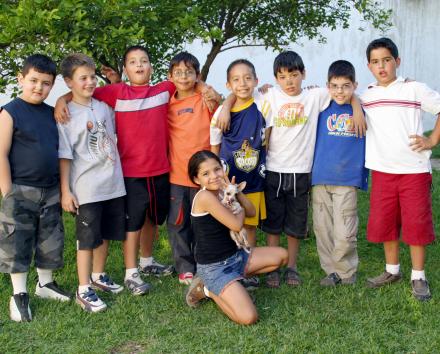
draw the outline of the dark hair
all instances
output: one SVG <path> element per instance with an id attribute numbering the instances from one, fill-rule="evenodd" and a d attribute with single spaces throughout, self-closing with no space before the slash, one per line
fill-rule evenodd
<path id="1" fill-rule="evenodd" d="M 201 150 L 192 155 L 188 163 L 188 175 L 191 181 L 196 184 L 195 179 L 197 176 L 199 171 L 200 165 L 200 164 L 209 159 L 214 159 L 222 166 L 220 159 L 217 155 L 212 152 L 208 150 Z"/>
<path id="2" fill-rule="evenodd" d="M 229 81 L 229 78 L 230 72 L 233 68 L 234 66 L 238 65 L 243 64 L 249 67 L 250 68 L 255 79 L 257 78 L 256 71 L 254 66 L 249 60 L 245 59 L 238 59 L 232 62 L 231 62 L 227 69 L 227 81 Z"/>
<path id="3" fill-rule="evenodd" d="M 125 65 L 128 54 L 133 51 L 140 50 L 144 52 L 148 57 L 150 59 L 149 53 L 148 52 L 146 48 L 146 47 L 139 45 L 133 45 L 135 46 L 131 46 L 126 49 L 123 55 L 123 61 L 124 65 Z"/>
<path id="4" fill-rule="evenodd" d="M 368 62 L 370 62 L 370 55 L 372 50 L 380 48 L 385 48 L 389 50 L 394 59 L 397 59 L 399 56 L 398 49 L 396 45 L 392 40 L 388 38 L 383 37 L 372 41 L 368 46 L 366 50 L 366 54 Z"/>
<path id="5" fill-rule="evenodd" d="M 41 54 L 35 54 L 26 58 L 23 64 L 22 68 L 21 73 L 23 77 L 27 75 L 31 69 L 33 69 L 38 72 L 50 75 L 52 75 L 54 80 L 55 80 L 57 73 L 57 69 L 56 65 L 52 59 L 45 55 Z"/>
<path id="6" fill-rule="evenodd" d="M 198 76 L 200 73 L 200 64 L 197 58 L 193 55 L 185 51 L 174 56 L 171 60 L 169 66 L 169 73 L 171 74 L 174 67 L 178 65 L 182 62 L 188 67 L 192 67 L 195 71 Z"/>
<path id="7" fill-rule="evenodd" d="M 334 62 L 330 65 L 330 66 L 328 70 L 328 81 L 329 83 L 332 78 L 344 77 L 348 79 L 352 82 L 354 83 L 356 81 L 355 76 L 355 69 L 353 65 L 348 61 L 344 60 L 339 60 Z"/>
<path id="8" fill-rule="evenodd" d="M 275 78 L 277 75 L 277 73 L 281 72 L 281 69 L 286 69 L 290 72 L 297 70 L 303 74 L 305 69 L 304 64 L 302 59 L 296 52 L 292 51 L 286 51 L 281 53 L 275 58 L 273 66 L 273 71 Z"/>
<path id="9" fill-rule="evenodd" d="M 84 66 L 94 70 L 97 70 L 93 59 L 86 55 L 81 53 L 73 53 L 64 58 L 60 65 L 60 69 L 61 73 L 64 78 L 72 78 L 75 71 L 78 67 Z"/>

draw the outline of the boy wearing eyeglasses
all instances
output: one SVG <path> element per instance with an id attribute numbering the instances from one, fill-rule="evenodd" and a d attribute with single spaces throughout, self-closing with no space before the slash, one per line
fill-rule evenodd
<path id="1" fill-rule="evenodd" d="M 365 139 L 361 139 L 356 136 L 353 120 L 353 110 L 350 103 L 357 85 L 355 78 L 355 69 L 349 61 L 339 60 L 331 64 L 328 71 L 328 79 L 327 86 L 332 100 L 327 108 L 319 114 L 312 174 L 313 225 L 321 267 L 327 275 L 320 282 L 320 286 L 335 286 L 339 284 L 355 284 L 358 264 L 357 243 L 358 220 L 357 209 L 357 189 L 368 190 L 368 170 L 364 167 L 365 159 Z"/>
<path id="2" fill-rule="evenodd" d="M 196 270 L 194 257 L 193 234 L 191 229 L 190 216 L 192 201 L 199 188 L 189 180 L 187 169 L 189 158 L 197 151 L 210 149 L 210 125 L 213 112 L 203 102 L 203 97 L 201 91 L 196 89 L 197 83 L 200 79 L 200 64 L 196 57 L 186 52 L 181 52 L 172 59 L 169 66 L 168 79 L 176 86 L 176 92 L 170 99 L 168 113 L 169 139 L 170 183 L 170 204 L 167 222 L 167 228 L 176 269 L 181 284 L 189 285 Z M 212 91 L 213 97 L 219 101 L 219 95 Z"/>

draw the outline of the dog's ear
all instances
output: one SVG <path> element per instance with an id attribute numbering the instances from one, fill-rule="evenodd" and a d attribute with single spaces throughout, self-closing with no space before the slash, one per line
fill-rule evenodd
<path id="1" fill-rule="evenodd" d="M 240 192 L 244 190 L 246 186 L 246 181 L 244 181 L 240 183 L 237 185 L 237 189 L 239 193 Z"/>

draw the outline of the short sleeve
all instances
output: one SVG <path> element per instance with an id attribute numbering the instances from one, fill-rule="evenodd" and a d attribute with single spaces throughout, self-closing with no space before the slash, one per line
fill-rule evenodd
<path id="1" fill-rule="evenodd" d="M 94 92 L 93 97 L 96 99 L 105 103 L 111 107 L 114 108 L 121 89 L 121 85 L 124 85 L 124 83 L 116 83 L 118 84 L 114 84 L 106 85 L 101 87 L 97 87 Z"/>
<path id="2" fill-rule="evenodd" d="M 436 115 L 440 113 L 440 93 L 433 90 L 425 84 L 416 82 L 417 92 L 417 96 L 421 103 L 421 107 L 423 111 Z"/>
<path id="3" fill-rule="evenodd" d="M 319 96 L 319 111 L 321 112 L 327 108 L 329 106 L 331 99 L 329 92 L 327 88 L 323 88 L 319 87 L 318 88 L 314 88 L 310 90 L 317 93 L 316 94 Z"/>
<path id="4" fill-rule="evenodd" d="M 65 124 L 57 123 L 57 127 L 59 135 L 59 141 L 58 158 L 63 159 L 67 159 L 72 160 L 73 158 L 73 151 L 72 144 L 70 140 L 69 130 L 70 132 L 69 125 L 70 123 Z"/>
<path id="5" fill-rule="evenodd" d="M 222 105 L 218 107 L 218 108 L 214 114 L 214 115 L 211 121 L 210 132 L 210 144 L 213 146 L 221 144 L 222 138 L 222 130 L 216 127 L 216 123 L 218 119 L 218 117 L 223 106 Z"/>
<path id="6" fill-rule="evenodd" d="M 156 85 L 159 86 L 165 91 L 168 91 L 171 98 L 173 96 L 176 90 L 176 88 L 174 84 L 170 81 L 168 80 L 166 80 Z"/>

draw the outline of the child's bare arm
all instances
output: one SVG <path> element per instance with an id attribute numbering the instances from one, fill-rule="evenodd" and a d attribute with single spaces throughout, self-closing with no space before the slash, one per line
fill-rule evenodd
<path id="1" fill-rule="evenodd" d="M 420 152 L 424 150 L 429 150 L 436 146 L 440 141 L 440 112 L 437 116 L 436 124 L 434 128 L 429 137 L 422 136 L 416 135 L 409 135 L 410 141 L 410 146 L 413 151 Z"/>
<path id="2" fill-rule="evenodd" d="M 211 152 L 212 152 L 218 156 L 219 156 L 220 148 L 221 148 L 221 144 L 217 145 L 211 145 Z"/>
<path id="3" fill-rule="evenodd" d="M 115 70 L 110 67 L 103 65 L 102 64 L 101 70 L 101 74 L 105 76 L 109 81 L 112 84 L 122 82 L 121 77 Z"/>
<path id="4" fill-rule="evenodd" d="M 256 211 L 254 206 L 251 202 L 246 196 L 246 195 L 241 192 L 240 191 L 237 195 L 237 198 L 242 207 L 244 208 L 246 217 L 253 217 L 256 215 Z"/>
<path id="5" fill-rule="evenodd" d="M 222 132 L 228 131 L 230 127 L 230 122 L 231 118 L 230 113 L 233 106 L 236 100 L 236 99 L 235 95 L 231 94 L 224 100 L 224 101 L 215 126 L 222 130 Z"/>
<path id="6" fill-rule="evenodd" d="M 364 113 L 361 106 L 359 99 L 356 95 L 353 94 L 350 102 L 352 106 L 353 110 L 353 119 L 356 136 L 361 138 L 365 136 L 367 127 Z"/>
<path id="7" fill-rule="evenodd" d="M 272 127 L 268 127 L 270 128 L 266 128 L 265 133 L 265 146 L 267 152 L 269 150 L 269 146 L 270 138 Z"/>
<path id="8" fill-rule="evenodd" d="M 60 174 L 61 196 L 61 204 L 64 211 L 76 214 L 78 209 L 79 205 L 75 197 L 71 192 L 69 183 L 70 173 L 71 160 L 67 159 L 59 159 L 60 167 Z"/>
<path id="9" fill-rule="evenodd" d="M 243 226 L 245 215 L 244 209 L 238 213 L 234 215 L 232 211 L 223 206 L 218 198 L 212 192 L 208 191 L 201 191 L 196 200 L 196 212 L 207 212 L 210 214 L 221 223 L 231 230 L 234 231 L 239 232 Z"/>
<path id="10" fill-rule="evenodd" d="M 3 197 L 11 191 L 12 185 L 10 166 L 8 158 L 12 142 L 13 130 L 13 122 L 12 118 L 7 111 L 3 109 L 0 113 L 0 192 Z"/>
<path id="11" fill-rule="evenodd" d="M 56 102 L 54 112 L 55 120 L 59 123 L 64 124 L 70 121 L 70 113 L 68 109 L 67 104 L 72 100 L 73 96 L 71 92 L 69 92 L 59 97 Z"/>

